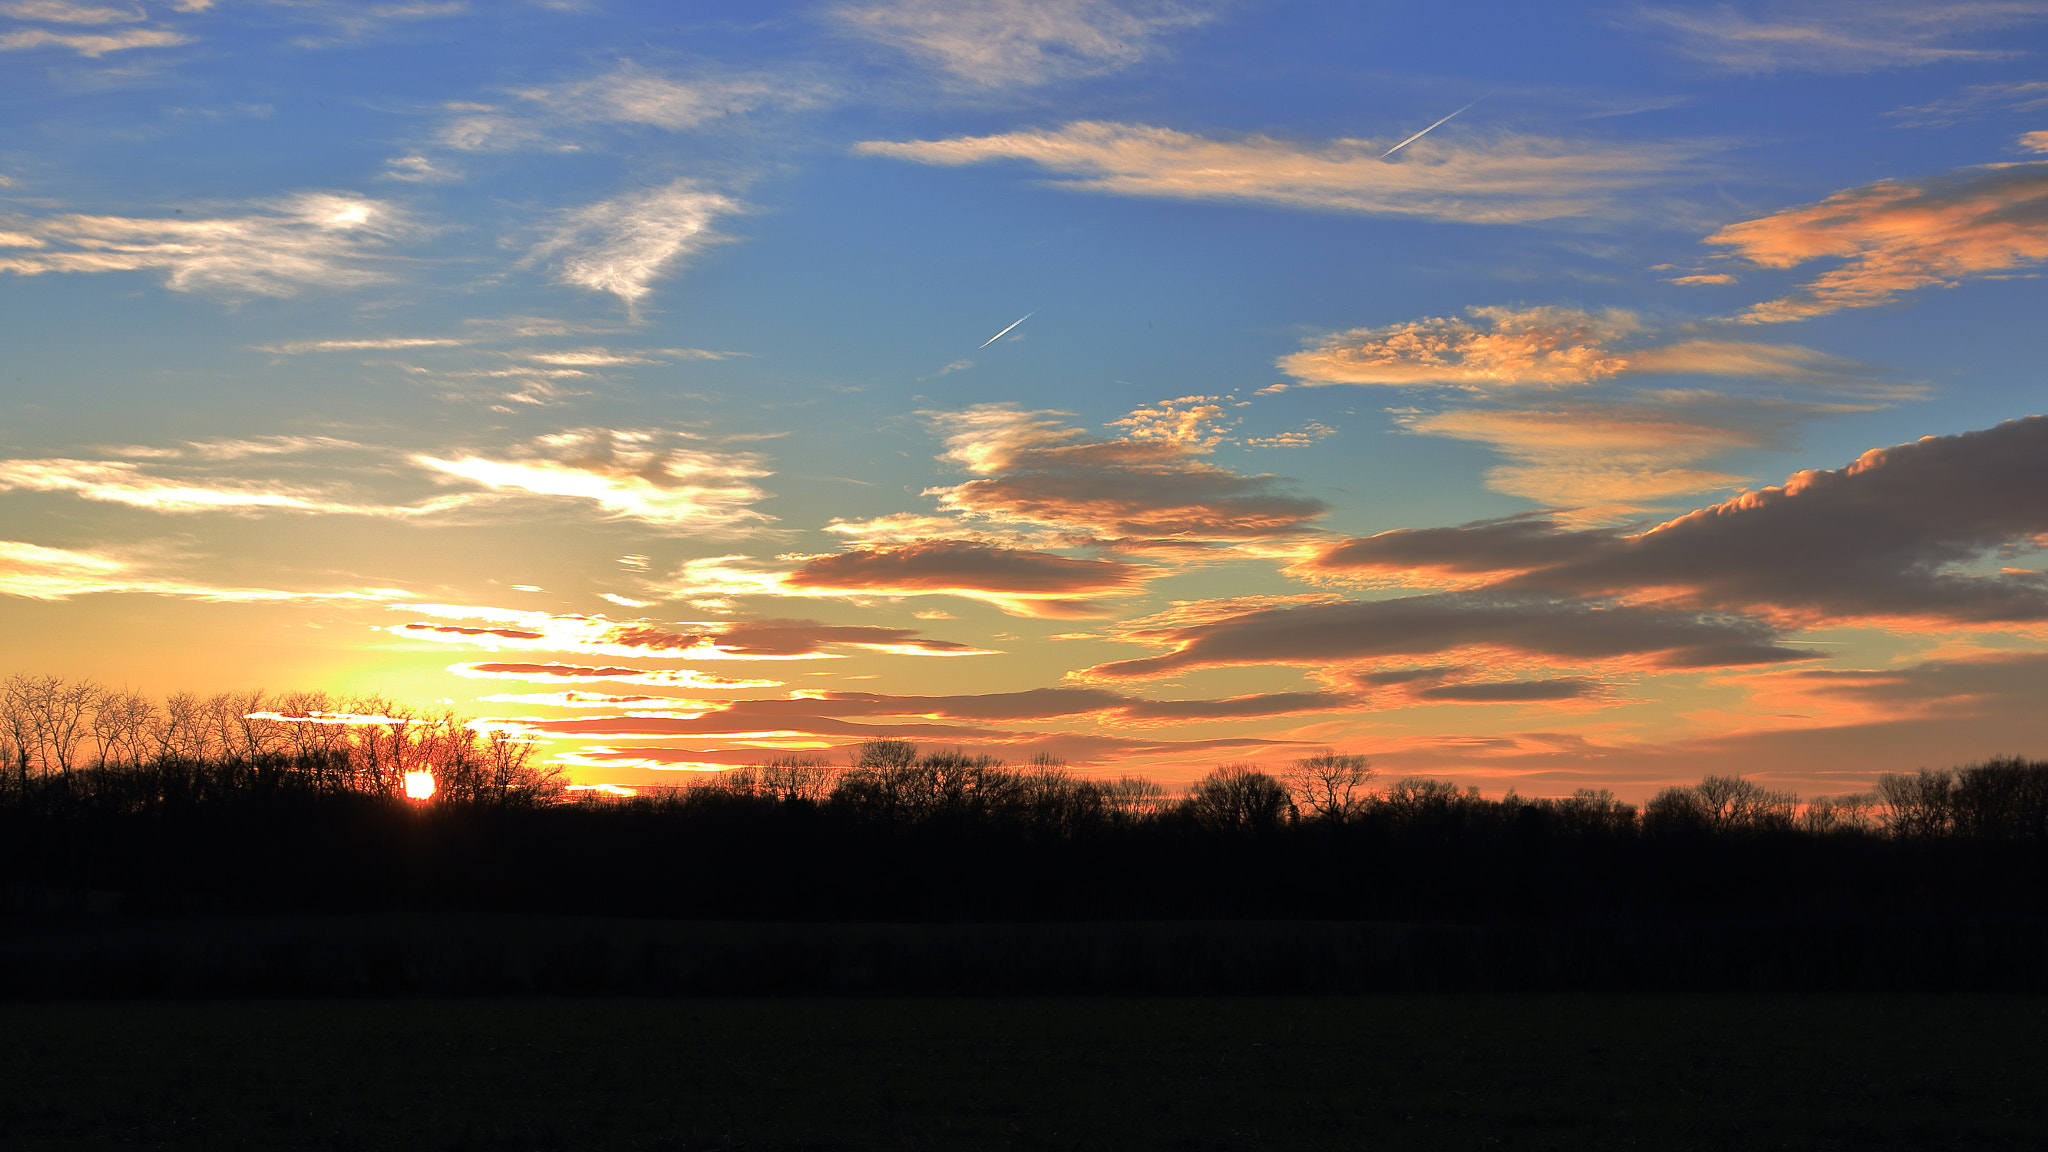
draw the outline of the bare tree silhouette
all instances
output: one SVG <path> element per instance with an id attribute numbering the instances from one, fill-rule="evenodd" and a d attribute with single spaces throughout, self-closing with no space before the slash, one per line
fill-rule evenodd
<path id="1" fill-rule="evenodd" d="M 1297 809 L 1305 818 L 1344 821 L 1357 815 L 1367 802 L 1366 783 L 1376 774 L 1364 755 L 1340 754 L 1326 748 L 1319 754 L 1293 761 L 1280 777 Z"/>
<path id="2" fill-rule="evenodd" d="M 1184 806 L 1199 823 L 1208 828 L 1244 831 L 1265 831 L 1281 826 L 1292 812 L 1288 791 L 1280 782 L 1251 763 L 1235 763 L 1221 766 L 1194 784 Z"/>

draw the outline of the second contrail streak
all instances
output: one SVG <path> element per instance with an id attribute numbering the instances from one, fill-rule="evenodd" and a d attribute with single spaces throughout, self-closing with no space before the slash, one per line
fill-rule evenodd
<path id="1" fill-rule="evenodd" d="M 1405 147 L 1476 104 L 1475 100 L 1407 138 L 1386 151 L 1380 158 L 1384 159 Z"/>
<path id="2" fill-rule="evenodd" d="M 987 340 L 978 348 L 985 348 L 1011 331 L 1035 314 L 1035 309 L 1032 313 L 1028 313 Z"/>

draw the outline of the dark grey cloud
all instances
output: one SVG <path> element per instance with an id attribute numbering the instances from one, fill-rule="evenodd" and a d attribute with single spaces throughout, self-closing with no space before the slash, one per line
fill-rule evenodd
<path id="1" fill-rule="evenodd" d="M 1420 583 L 1477 584 L 1500 596 L 1655 597 L 1663 605 L 1706 611 L 1775 611 L 1811 620 L 1908 619 L 1951 625 L 2022 623 L 2048 619 L 2048 577 L 2031 570 L 1984 571 L 1991 564 L 2036 549 L 2048 534 L 2048 417 L 2033 416 L 1990 428 L 1869 451 L 1846 468 L 1798 472 L 1782 485 L 1751 492 L 1643 531 L 1570 529 L 1540 517 L 1490 521 L 1454 528 L 1391 532 L 1336 544 L 1301 566 L 1308 574 L 1401 577 Z"/>
<path id="2" fill-rule="evenodd" d="M 1443 594 L 1372 601 L 1341 601 L 1260 609 L 1188 624 L 1147 628 L 1130 633 L 1130 638 L 1171 647 L 1162 655 L 1096 665 L 1080 675 L 1092 679 L 1147 679 L 1205 667 L 1270 664 L 1310 666 L 1487 649 L 1551 663 L 1571 665 L 1633 657 L 1650 666 L 1671 669 L 1756 665 L 1812 658 L 1812 653 L 1775 644 L 1781 631 L 1762 621 L 1733 614 L 1642 607 L 1529 595 Z"/>

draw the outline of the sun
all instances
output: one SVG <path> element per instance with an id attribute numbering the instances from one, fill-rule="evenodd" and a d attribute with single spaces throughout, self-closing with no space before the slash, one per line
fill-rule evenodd
<path id="1" fill-rule="evenodd" d="M 431 798 L 436 790 L 436 783 L 432 771 L 411 771 L 404 774 L 404 788 L 407 798 L 416 801 L 425 801 Z"/>

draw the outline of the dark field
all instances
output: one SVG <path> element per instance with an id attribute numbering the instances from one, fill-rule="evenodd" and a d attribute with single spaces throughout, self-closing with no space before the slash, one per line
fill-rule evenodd
<path id="1" fill-rule="evenodd" d="M 380 999 L 0 1004 L 0 1136 L 10 1148 L 543 1149 L 683 1148 L 1436 1149 L 1817 1149 L 2038 1148 L 2048 1141 L 2046 998 L 2004 996 L 1446 996 L 1195 998 Z"/>

